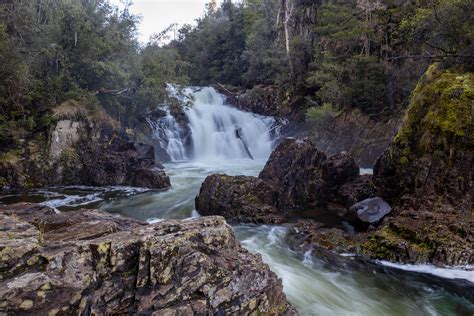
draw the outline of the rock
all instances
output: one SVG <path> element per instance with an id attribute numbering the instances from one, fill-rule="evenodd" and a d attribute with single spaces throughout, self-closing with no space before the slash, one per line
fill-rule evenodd
<path id="1" fill-rule="evenodd" d="M 299 244 L 325 248 L 340 252 L 351 252 L 361 254 L 368 258 L 407 263 L 429 263 L 442 266 L 449 265 L 455 266 L 474 264 L 474 216 L 472 211 L 473 199 L 474 131 L 472 116 L 472 105 L 474 101 L 474 74 L 452 70 L 444 71 L 432 65 L 415 89 L 405 120 L 398 133 L 386 151 L 378 160 L 374 169 L 374 185 L 368 176 L 359 177 L 341 186 L 336 194 L 346 203 L 377 195 L 389 202 L 393 209 L 390 215 L 382 219 L 380 225 L 344 238 L 344 230 L 335 228 L 328 234 L 325 228 L 316 225 L 294 225 L 298 232 L 295 247 Z M 371 216 L 361 218 L 372 221 Z"/>
<path id="2" fill-rule="evenodd" d="M 385 220 L 380 230 L 374 233 L 375 237 L 367 244 L 370 254 L 394 260 L 452 265 L 472 264 L 474 260 L 474 217 L 473 208 L 474 122 L 472 118 L 472 105 L 474 101 L 474 74 L 455 70 L 444 70 L 438 65 L 432 65 L 418 84 L 415 90 L 403 124 L 387 150 L 378 160 L 374 169 L 374 181 L 378 189 L 378 194 L 393 205 L 395 215 Z"/>
<path id="3" fill-rule="evenodd" d="M 316 213 L 307 215 L 318 217 L 316 210 L 322 207 L 326 207 L 329 202 L 338 202 L 342 199 L 339 195 L 341 187 L 348 182 L 354 181 L 358 186 L 364 186 L 355 180 L 358 180 L 359 169 L 350 155 L 343 153 L 328 158 L 315 147 L 310 140 L 288 139 L 282 141 L 272 153 L 265 166 L 257 178 L 253 177 L 233 177 L 222 175 L 214 175 L 206 179 L 201 188 L 199 195 L 196 199 L 196 210 L 203 215 L 221 215 L 230 220 L 235 221 L 276 223 L 285 221 L 285 217 L 291 216 L 299 212 Z M 365 198 L 362 188 L 355 189 L 345 188 L 348 193 L 357 197 L 361 196 Z"/>
<path id="4" fill-rule="evenodd" d="M 226 96 L 227 100 L 227 103 L 242 110 L 267 116 L 286 117 L 290 115 L 293 109 L 289 106 L 285 106 L 284 98 L 281 92 L 281 90 L 274 86 L 269 86 L 259 85 L 247 90 L 243 90 L 240 88 L 227 85 L 217 84 L 212 86 L 220 93 Z"/>
<path id="5" fill-rule="evenodd" d="M 129 183 L 130 186 L 136 187 L 140 187 L 161 189 L 165 189 L 170 187 L 171 185 L 169 177 L 165 174 L 164 170 L 157 167 L 148 167 L 144 168 L 139 168 L 134 170 L 129 174 L 129 178 L 126 183 Z"/>
<path id="6" fill-rule="evenodd" d="M 407 263 L 429 263 L 437 265 L 468 265 L 474 263 L 474 218 L 473 207 L 474 124 L 472 118 L 472 105 L 474 101 L 474 75 L 457 70 L 444 70 L 432 65 L 415 90 L 403 124 L 387 150 L 378 160 L 374 169 L 374 176 L 357 176 L 352 158 L 341 154 L 328 158 L 315 148 L 310 140 L 285 139 L 276 149 L 258 177 L 273 188 L 277 195 L 276 209 L 290 219 L 291 212 L 302 211 L 297 213 L 322 223 L 309 222 L 290 224 L 295 234 L 292 243 L 295 249 L 303 250 L 318 247 L 340 252 L 356 253 L 371 259 L 379 259 Z M 357 222 L 370 222 L 365 225 L 353 225 L 352 219 L 356 212 L 344 211 L 344 207 L 377 195 L 389 204 L 374 198 L 358 204 L 352 209 L 359 209 Z M 323 222 L 324 212 L 318 212 L 318 206 L 328 207 L 341 221 Z M 341 224 L 344 219 L 357 229 L 348 229 Z M 391 205 L 394 210 L 386 217 Z M 376 207 L 376 213 L 371 206 L 373 202 Z M 375 221 L 377 225 L 368 225 Z"/>
<path id="7" fill-rule="evenodd" d="M 220 215 L 232 222 L 279 223 L 283 221 L 283 217 L 279 215 L 276 206 L 276 193 L 270 185 L 258 178 L 245 176 L 229 176 L 221 174 L 214 174 L 206 178 L 201 187 L 200 192 L 195 201 L 196 209 L 200 214 L 205 216 L 212 215 Z"/>
<path id="8" fill-rule="evenodd" d="M 307 140 L 284 139 L 272 153 L 267 162 L 264 168 L 259 175 L 259 178 L 273 186 L 278 193 L 278 208 L 283 212 L 288 212 L 298 210 L 302 210 L 307 208 L 325 204 L 328 198 L 328 188 L 324 179 L 322 170 L 326 157 L 322 152 L 318 151 L 311 141 Z"/>
<path id="9" fill-rule="evenodd" d="M 389 204 L 385 202 L 382 198 L 378 197 L 369 198 L 355 204 L 350 207 L 350 211 L 356 212 L 358 217 L 360 221 L 367 223 L 371 223 L 372 224 L 378 222 L 383 218 L 390 213 L 392 209 Z"/>
<path id="10" fill-rule="evenodd" d="M 322 174 L 323 178 L 326 182 L 331 188 L 337 188 L 346 183 L 350 181 L 355 179 L 359 174 L 359 168 L 355 162 L 354 158 L 349 154 L 341 152 L 335 155 L 329 157 L 328 159 L 324 161 L 322 168 Z"/>
<path id="11" fill-rule="evenodd" d="M 359 201 L 366 199 L 375 195 L 376 191 L 375 185 L 373 183 L 371 175 L 361 175 L 352 180 L 347 182 L 340 186 L 338 190 L 334 199 L 338 203 L 344 205 L 345 207 L 349 207 Z"/>
<path id="12" fill-rule="evenodd" d="M 331 125 L 325 124 L 318 126 L 313 124 L 305 129 L 311 131 L 303 137 L 309 137 L 319 149 L 329 156 L 337 154 L 340 152 L 350 152 L 359 166 L 365 168 L 373 168 L 377 159 L 386 149 L 392 140 L 402 122 L 402 115 L 396 114 L 387 119 L 375 119 L 355 108 L 346 110 L 336 116 Z"/>
<path id="13" fill-rule="evenodd" d="M 170 187 L 170 179 L 165 173 L 161 164 L 155 163 L 154 150 L 152 146 L 139 143 L 131 142 L 129 143 L 120 143 L 115 147 L 98 148 L 94 150 L 77 153 L 78 157 L 76 163 L 72 165 L 68 164 L 68 168 L 59 168 L 60 172 L 52 182 L 55 184 L 70 185 L 76 184 L 96 186 L 107 186 L 120 185 L 144 187 L 156 189 L 165 189 Z M 58 164 L 63 167 L 66 162 L 62 161 Z"/>
<path id="14" fill-rule="evenodd" d="M 272 314 L 295 315 L 297 311 L 286 301 L 281 282 L 262 260 L 260 256 L 251 254 L 240 246 L 233 233 L 222 217 L 209 217 L 185 221 L 165 221 L 151 225 L 94 210 L 79 210 L 57 215 L 53 210 L 25 203 L 20 205 L 0 207 L 0 220 L 2 224 L 0 235 L 0 312 L 10 314 L 141 314 Z"/>
<path id="15" fill-rule="evenodd" d="M 163 167 L 155 158 L 155 151 L 153 146 L 133 141 L 136 138 L 131 130 L 120 127 L 120 123 L 115 121 L 102 110 L 92 112 L 81 102 L 69 100 L 55 108 L 54 115 L 57 121 L 48 141 L 39 137 L 30 141 L 22 152 L 17 152 L 7 161 L 0 161 L 0 189 L 27 189 L 33 187 L 72 185 L 107 186 L 119 185 L 134 186 L 143 186 L 156 189 L 165 189 L 170 187 L 170 181 L 164 172 Z"/>

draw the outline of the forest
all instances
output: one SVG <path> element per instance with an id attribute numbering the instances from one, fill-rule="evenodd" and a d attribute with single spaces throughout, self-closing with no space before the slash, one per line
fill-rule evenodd
<path id="1" fill-rule="evenodd" d="M 47 130 L 52 122 L 51 108 L 68 99 L 84 99 L 92 107 L 100 106 L 124 124 L 131 125 L 163 101 L 165 82 L 192 85 L 226 84 L 243 88 L 274 86 L 288 107 L 299 113 L 308 113 L 308 118 L 317 117 L 323 113 L 337 113 L 349 108 L 357 108 L 375 118 L 389 117 L 404 108 L 417 80 L 430 64 L 436 62 L 472 70 L 474 66 L 474 33 L 472 29 L 474 14 L 474 3 L 469 0 L 339 0 L 335 1 L 279 0 L 248 0 L 240 2 L 224 1 L 219 7 L 214 0 L 208 4 L 204 15 L 196 21 L 196 25 L 172 26 L 165 30 L 160 30 L 146 43 L 139 43 L 136 36 L 139 18 L 129 13 L 130 2 L 122 11 L 105 0 L 58 1 L 54 0 L 37 0 L 33 1 L 5 0 L 0 6 L 0 138 L 1 148 L 14 147 L 31 134 Z"/>

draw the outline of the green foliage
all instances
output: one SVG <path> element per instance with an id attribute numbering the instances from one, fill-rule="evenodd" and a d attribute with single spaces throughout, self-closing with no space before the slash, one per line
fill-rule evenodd
<path id="1" fill-rule="evenodd" d="M 474 65 L 473 55 L 474 53 L 474 33 L 473 29 L 474 21 L 474 5 L 473 1 L 467 0 L 436 0 L 431 2 L 428 6 L 422 6 L 417 8 L 410 14 L 404 17 L 400 24 L 401 30 L 407 34 L 407 40 L 410 44 L 421 47 L 432 52 L 431 55 L 436 55 L 440 58 L 447 58 L 451 62 L 463 62 L 473 69 Z"/>
<path id="2" fill-rule="evenodd" d="M 474 3 L 469 0 L 394 1 L 348 0 L 314 1 L 283 0 L 250 0 L 239 2 L 225 0 L 217 10 L 208 9 L 195 27 L 187 25 L 178 30 L 176 39 L 163 45 L 174 25 L 153 37 L 151 42 L 141 47 L 136 40 L 137 17 L 130 14 L 127 6 L 121 11 L 110 4 L 108 0 L 80 1 L 53 0 L 31 1 L 7 0 L 0 4 L 0 143 L 5 151 L 19 144 L 19 140 L 37 133 L 48 131 L 53 107 L 69 99 L 85 100 L 100 106 L 121 123 L 132 126 L 166 98 L 165 83 L 202 85 L 221 83 L 251 88 L 258 85 L 273 85 L 285 95 L 284 106 L 305 112 L 309 104 L 332 104 L 334 111 L 354 107 L 375 116 L 388 115 L 408 104 L 409 94 L 428 65 L 434 60 L 451 67 L 461 65 L 467 70 L 474 69 Z M 325 109 L 325 105 L 308 111 L 314 114 Z M 440 116 L 435 113 L 428 117 L 435 123 Z"/>
<path id="3" fill-rule="evenodd" d="M 308 108 L 306 116 L 309 121 L 316 124 L 323 124 L 335 118 L 336 112 L 333 107 L 331 103 L 325 103 L 321 106 L 315 106 Z"/>
<path id="4" fill-rule="evenodd" d="M 194 28 L 186 26 L 179 31 L 182 41 L 172 43 L 171 46 L 175 46 L 178 50 L 179 54 L 190 64 L 190 69 L 189 73 L 192 83 L 202 85 L 218 82 L 239 85 L 242 83 L 242 76 L 244 68 L 242 57 L 245 46 L 244 21 L 243 6 L 240 4 L 235 4 L 229 0 L 225 0 L 216 13 L 208 12 L 202 19 L 198 20 L 198 25 Z"/>

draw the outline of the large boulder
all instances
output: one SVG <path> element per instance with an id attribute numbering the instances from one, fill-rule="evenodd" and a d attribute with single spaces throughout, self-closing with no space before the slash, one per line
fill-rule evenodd
<path id="1" fill-rule="evenodd" d="M 232 222 L 279 223 L 283 221 L 283 217 L 279 215 L 276 206 L 276 193 L 271 186 L 262 180 L 255 177 L 241 176 L 229 176 L 221 174 L 215 174 L 206 178 L 201 187 L 200 192 L 195 201 L 196 209 L 201 215 L 220 215 Z"/>
<path id="2" fill-rule="evenodd" d="M 196 210 L 203 215 L 221 215 L 228 219 L 233 221 L 279 223 L 300 212 L 311 212 L 326 207 L 329 202 L 334 202 L 346 206 L 346 197 L 342 194 L 347 191 L 351 196 L 366 198 L 365 193 L 371 190 L 360 188 L 364 185 L 357 182 L 359 170 L 351 155 L 343 153 L 327 158 L 324 154 L 318 150 L 310 140 L 303 140 L 288 138 L 280 143 L 272 153 L 258 177 L 253 177 L 218 175 L 209 176 L 203 183 L 199 194 L 196 200 Z M 361 187 L 351 191 L 347 187 L 343 193 L 339 191 L 344 185 L 353 181 Z"/>
<path id="3" fill-rule="evenodd" d="M 78 154 L 78 167 L 66 169 L 61 173 L 68 179 L 62 178 L 61 182 L 73 182 L 70 184 L 81 184 L 99 186 L 124 185 L 138 187 L 144 187 L 156 189 L 166 189 L 170 187 L 170 179 L 165 173 L 161 164 L 155 162 L 155 152 L 152 146 L 145 144 L 133 142 L 125 142 L 115 146 L 105 147 L 88 152 L 84 151 Z"/>
<path id="4" fill-rule="evenodd" d="M 328 196 L 329 190 L 323 177 L 323 166 L 326 161 L 326 156 L 316 148 L 310 140 L 300 140 L 288 138 L 282 141 L 272 153 L 263 169 L 259 174 L 259 178 L 273 186 L 278 193 L 278 208 L 284 212 L 307 209 L 307 208 L 325 204 Z"/>
<path id="5" fill-rule="evenodd" d="M 348 207 L 358 202 L 374 196 L 376 192 L 376 188 L 373 182 L 371 175 L 361 175 L 345 183 L 340 186 L 335 194 L 335 198 L 338 203 Z"/>
<path id="6" fill-rule="evenodd" d="M 149 314 L 172 315 L 211 314 L 296 314 L 294 308 L 286 301 L 281 282 L 258 255 L 251 254 L 240 246 L 231 229 L 221 217 L 209 217 L 186 221 L 166 221 L 151 225 L 98 211 L 82 210 L 59 214 L 50 209 L 29 204 L 0 207 L 0 220 L 2 224 L 0 235 L 0 312 L 8 314 L 34 314 L 41 315 L 72 314 Z"/>

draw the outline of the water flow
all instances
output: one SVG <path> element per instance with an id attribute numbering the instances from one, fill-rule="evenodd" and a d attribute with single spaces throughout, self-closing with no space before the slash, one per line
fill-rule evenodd
<path id="1" fill-rule="evenodd" d="M 158 139 L 162 148 L 166 150 L 172 161 L 192 160 L 205 163 L 221 163 L 228 160 L 253 159 L 259 160 L 268 158 L 273 147 L 273 141 L 279 132 L 279 124 L 274 118 L 262 116 L 247 112 L 225 105 L 225 97 L 212 88 L 188 88 L 180 90 L 173 86 L 168 86 L 168 91 L 171 96 L 180 101 L 187 119 L 187 124 L 192 142 L 192 149 L 186 148 L 184 138 L 187 133 L 183 129 L 170 113 L 169 109 L 165 108 L 166 115 L 156 122 L 148 121 L 154 132 L 154 137 Z"/>
<path id="2" fill-rule="evenodd" d="M 247 158 L 264 159 L 268 157 L 272 149 L 272 142 L 270 131 L 275 122 L 273 118 L 260 116 L 246 112 L 224 105 L 224 97 L 216 92 L 213 88 L 204 88 L 194 94 L 194 102 L 193 106 L 187 109 L 186 113 L 191 131 L 194 149 L 194 159 L 198 161 L 217 161 L 233 159 L 243 159 Z"/>
<path id="3" fill-rule="evenodd" d="M 158 140 L 161 147 L 167 152 L 170 157 L 172 161 L 181 161 L 187 159 L 185 147 L 183 143 L 184 131 L 176 120 L 171 114 L 169 109 L 165 107 L 166 115 L 161 118 L 156 122 L 150 119 L 146 119 L 153 131 L 153 137 Z"/>

